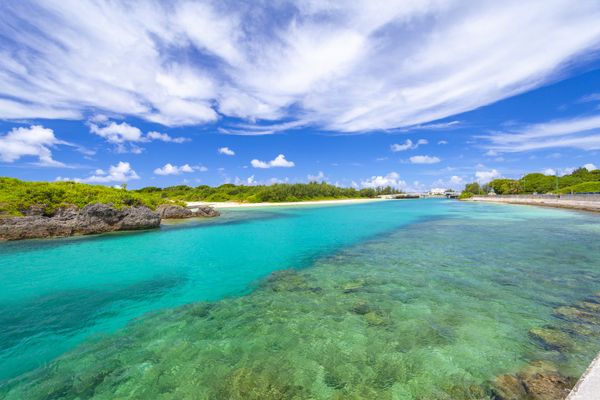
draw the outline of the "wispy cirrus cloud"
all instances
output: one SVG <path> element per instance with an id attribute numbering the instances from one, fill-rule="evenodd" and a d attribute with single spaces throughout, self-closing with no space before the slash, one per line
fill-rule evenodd
<path id="1" fill-rule="evenodd" d="M 404 151 L 410 149 L 416 149 L 420 145 L 428 144 L 428 140 L 422 139 L 418 140 L 418 142 L 413 144 L 413 142 L 409 139 L 407 139 L 403 145 L 395 144 L 391 145 L 391 151 L 393 152 Z"/>
<path id="2" fill-rule="evenodd" d="M 347 3 L 290 1 L 283 12 L 281 3 L 248 4 L 232 0 L 153 2 L 138 0 L 66 0 L 54 2 L 25 0 L 1 5 L 3 47 L 0 54 L 0 119 L 31 118 L 84 118 L 89 109 L 141 118 L 168 126 L 214 123 L 222 116 L 255 121 L 306 123 L 323 130 L 339 132 L 365 132 L 403 127 L 440 128 L 427 123 L 486 105 L 548 83 L 559 72 L 568 73 L 565 66 L 576 57 L 597 50 L 600 37 L 600 3 L 593 1 L 543 0 L 471 3 L 464 0 L 413 2 L 376 2 L 356 0 Z M 249 135 L 254 129 L 245 128 L 227 133 Z M 259 128 L 259 132 L 280 131 L 274 128 Z"/>
<path id="3" fill-rule="evenodd" d="M 593 150 L 600 149 L 600 115 L 564 120 L 557 120 L 544 123 L 530 125 L 507 132 L 496 131 L 484 136 L 477 136 L 488 141 L 483 147 L 489 148 L 487 155 L 495 155 L 499 152 L 516 152 L 549 149 L 563 147 L 568 147 L 586 150 Z M 560 157 L 560 153 L 553 153 L 553 157 Z"/>

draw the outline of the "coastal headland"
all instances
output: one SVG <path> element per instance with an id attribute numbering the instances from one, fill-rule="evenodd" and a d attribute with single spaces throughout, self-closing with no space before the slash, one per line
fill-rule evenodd
<path id="1" fill-rule="evenodd" d="M 561 194 L 560 196 L 554 195 L 499 195 L 495 196 L 487 195 L 475 195 L 469 198 L 459 200 L 462 201 L 489 202 L 539 206 L 579 210 L 596 212 L 600 212 L 600 195 L 594 194 L 575 195 Z"/>

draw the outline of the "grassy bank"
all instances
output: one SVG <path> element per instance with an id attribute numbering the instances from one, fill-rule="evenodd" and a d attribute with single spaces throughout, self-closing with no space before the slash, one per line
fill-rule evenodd
<path id="1" fill-rule="evenodd" d="M 28 209 L 31 205 L 46 204 L 45 214 L 51 214 L 58 207 L 67 207 L 71 204 L 81 208 L 90 203 L 112 203 L 114 207 L 118 209 L 126 206 L 145 205 L 154 210 L 158 205 L 172 202 L 156 193 L 142 193 L 98 185 L 92 185 L 72 182 L 34 182 L 22 181 L 16 178 L 0 177 L 0 214 L 18 216 L 23 216 L 22 211 Z"/>

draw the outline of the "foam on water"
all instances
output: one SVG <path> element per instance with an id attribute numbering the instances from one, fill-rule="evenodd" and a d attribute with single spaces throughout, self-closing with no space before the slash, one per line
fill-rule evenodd
<path id="1" fill-rule="evenodd" d="M 36 284 L 42 295 L 6 299 L 1 317 L 8 322 L 26 318 L 29 333 L 13 327 L 8 338 L 1 337 L 7 366 L 13 353 L 71 336 L 70 348 L 82 341 L 81 335 L 125 326 L 124 320 L 151 308 L 181 306 L 144 314 L 123 329 L 94 337 L 35 371 L 3 382 L 0 395 L 9 398 L 38 398 L 293 399 L 380 399 L 487 398 L 493 394 L 492 380 L 499 374 L 514 373 L 536 359 L 552 364 L 562 375 L 579 376 L 600 348 L 600 329 L 594 319 L 563 327 L 580 309 L 567 307 L 587 299 L 589 304 L 597 304 L 593 295 L 600 291 L 598 215 L 567 211 L 431 200 L 308 209 L 234 211 L 217 222 L 184 222 L 153 233 L 36 244 L 8 244 L 2 260 L 26 257 L 30 245 L 42 260 L 68 253 L 67 248 L 83 246 L 88 254 L 108 247 L 111 262 L 122 261 L 120 269 L 106 260 L 105 274 L 81 273 L 77 286 L 69 275 L 81 268 L 47 266 L 47 272 L 36 276 L 52 275 L 58 299 L 45 288 L 52 282 Z M 72 296 L 80 305 L 67 307 L 67 316 L 51 311 Z M 136 256 L 122 252 L 128 246 L 143 246 L 148 242 L 163 244 L 159 249 L 130 249 Z M 95 263 L 95 258 L 79 258 L 79 263 Z M 119 287 L 107 291 L 106 286 L 118 282 Z"/>

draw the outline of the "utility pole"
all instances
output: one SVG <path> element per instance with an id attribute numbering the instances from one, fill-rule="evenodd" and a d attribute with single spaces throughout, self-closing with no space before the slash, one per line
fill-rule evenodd
<path id="1" fill-rule="evenodd" d="M 556 191 L 557 197 L 559 193 L 558 192 L 558 172 L 557 169 L 555 173 L 556 177 Z"/>

